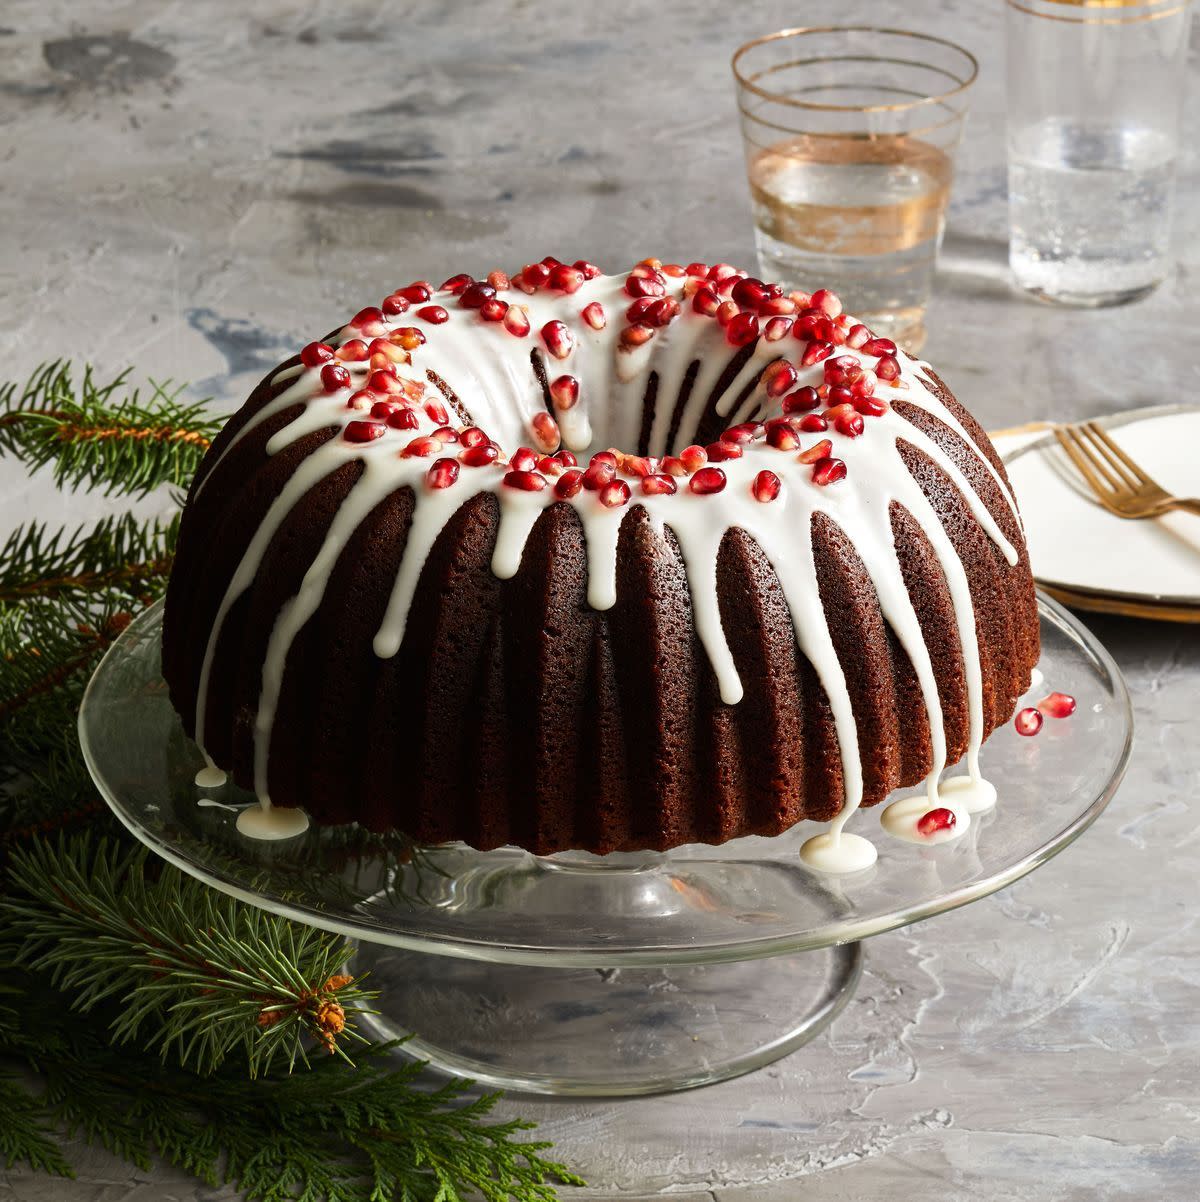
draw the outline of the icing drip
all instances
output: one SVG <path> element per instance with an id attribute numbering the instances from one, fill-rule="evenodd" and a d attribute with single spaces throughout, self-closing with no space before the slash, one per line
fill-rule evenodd
<path id="1" fill-rule="evenodd" d="M 265 801 L 261 806 L 251 806 L 240 813 L 236 821 L 237 831 L 245 837 L 265 841 L 277 841 L 295 837 L 305 832 L 309 825 L 308 817 L 302 810 L 296 809 L 273 807 Z"/>
<path id="2" fill-rule="evenodd" d="M 209 756 L 205 754 L 206 765 L 196 773 L 194 780 L 195 785 L 200 788 L 213 789 L 223 787 L 228 779 L 225 772 L 215 765 Z"/>
<path id="3" fill-rule="evenodd" d="M 828 832 L 805 843 L 804 860 L 825 871 L 856 871 L 874 862 L 874 845 L 842 831 L 863 798 L 863 772 L 852 701 L 821 603 L 811 531 L 818 513 L 834 521 L 852 542 L 877 592 L 882 614 L 911 662 L 929 719 L 933 760 L 925 794 L 887 807 L 884 826 L 900 836 L 939 803 L 954 811 L 957 823 L 931 840 L 962 835 L 974 813 L 995 802 L 977 766 L 984 725 L 982 683 L 973 603 L 966 571 L 933 507 L 904 462 L 901 443 L 916 449 L 948 476 L 979 525 L 1011 566 L 1019 554 L 958 466 L 929 435 L 889 407 L 855 440 L 829 432 L 849 479 L 831 488 L 814 483 L 810 467 L 762 442 L 747 444 L 741 457 L 720 463 L 728 484 L 718 495 L 696 496 L 682 480 L 676 495 L 635 495 L 630 504 L 608 509 L 593 490 L 560 502 L 551 486 L 532 492 L 504 486 L 505 458 L 522 445 L 534 445 L 533 421 L 547 409 L 530 353 L 539 353 L 549 383 L 566 373 L 578 380 L 578 403 L 553 413 L 568 450 L 610 445 L 633 451 L 643 436 L 644 399 L 652 372 L 657 386 L 646 451 L 654 457 L 669 453 L 668 437 L 677 428 L 676 449 L 691 439 L 711 406 L 727 421 L 782 412 L 760 383 L 764 367 L 782 357 L 797 361 L 801 342 L 760 340 L 718 397 L 713 394 L 735 354 L 718 322 L 693 312 L 680 279 L 667 280 L 667 295 L 682 302 L 682 313 L 641 347 L 623 348 L 619 339 L 628 302 L 624 276 L 598 276 L 573 292 L 504 293 L 527 310 L 531 333 L 523 339 L 446 299 L 447 321 L 424 329 L 427 339 L 401 374 L 418 380 L 428 371 L 447 381 L 472 418 L 503 449 L 497 463 L 463 470 L 448 487 L 432 489 L 425 479 L 432 459 L 398 454 L 414 435 L 428 436 L 439 423 L 418 408 L 419 429 L 355 443 L 336 435 L 304 459 L 272 505 L 241 560 L 219 608 L 202 664 L 196 723 L 201 741 L 211 667 L 222 624 L 235 600 L 249 587 L 281 522 L 309 489 L 350 460 L 362 461 L 364 471 L 343 502 L 295 597 L 282 607 L 269 640 L 254 734 L 256 791 L 265 806 L 238 819 L 258 831 L 307 818 L 281 819 L 267 799 L 269 748 L 287 657 L 294 639 L 320 605 L 339 554 L 367 513 L 398 488 L 411 488 L 415 503 L 402 561 L 373 648 L 382 659 L 399 652 L 422 568 L 439 534 L 459 507 L 483 491 L 497 495 L 501 513 L 491 569 L 502 580 L 517 574 L 528 536 L 544 509 L 557 502 L 574 505 L 585 534 L 588 604 L 601 611 L 617 600 L 616 551 L 621 523 L 633 504 L 642 505 L 661 537 L 668 525 L 682 554 L 696 629 L 727 705 L 739 703 L 744 689 L 721 620 L 717 589 L 717 554 L 726 531 L 739 527 L 758 543 L 774 569 L 790 610 L 797 641 L 828 697 L 843 768 L 845 804 Z M 937 787 L 948 754 L 933 663 L 895 552 L 890 513 L 893 502 L 907 510 L 928 539 L 943 572 L 954 610 L 964 667 L 969 714 L 968 776 Z M 269 455 L 322 428 L 343 427 L 368 415 L 346 406 L 370 369 L 366 362 L 346 362 L 352 387 L 325 392 L 319 368 L 290 367 L 274 378 L 289 385 L 244 424 L 224 453 L 261 424 L 294 405 L 302 411 L 266 442 Z M 900 354 L 900 379 L 877 385 L 876 398 L 918 406 L 958 436 L 984 466 L 1020 527 L 1012 492 L 951 411 L 927 386 L 928 365 Z M 548 352 L 538 333 L 551 320 L 566 323 L 575 340 L 561 360 Z M 782 484 L 774 504 L 755 501 L 750 482 L 764 468 L 777 474 Z M 608 317 L 604 330 L 593 330 L 578 314 L 598 302 Z M 798 387 L 822 382 L 821 363 L 799 369 Z M 873 369 L 876 359 L 842 345 L 837 351 Z M 421 324 L 411 311 L 387 322 L 388 329 Z M 689 370 L 695 375 L 681 414 L 676 411 Z M 348 326 L 340 341 L 360 336 Z"/>

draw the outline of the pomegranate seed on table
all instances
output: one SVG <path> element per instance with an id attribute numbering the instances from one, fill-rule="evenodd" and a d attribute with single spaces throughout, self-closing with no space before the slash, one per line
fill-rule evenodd
<path id="1" fill-rule="evenodd" d="M 1037 708 L 1027 707 L 1020 710 L 1014 717 L 1014 725 L 1018 734 L 1024 736 L 1031 736 L 1036 735 L 1043 725 L 1043 715 Z"/>
<path id="2" fill-rule="evenodd" d="M 1076 700 L 1073 696 L 1059 692 L 1053 692 L 1037 703 L 1037 709 L 1043 714 L 1058 719 L 1066 718 L 1074 713 L 1077 705 Z"/>

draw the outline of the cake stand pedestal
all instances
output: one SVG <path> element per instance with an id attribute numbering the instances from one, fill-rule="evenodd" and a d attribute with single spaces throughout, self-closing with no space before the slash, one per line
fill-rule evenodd
<path id="1" fill-rule="evenodd" d="M 681 847 L 662 854 L 596 856 L 575 852 L 539 858 L 512 847 L 482 854 L 459 844 L 415 848 L 400 835 L 376 836 L 355 826 L 317 828 L 280 842 L 256 842 L 237 833 L 236 814 L 255 800 L 234 787 L 198 790 L 194 777 L 204 761 L 170 705 L 160 671 L 161 609 L 153 606 L 128 627 L 99 666 L 83 700 L 79 732 L 88 767 L 109 805 L 133 834 L 161 857 L 209 884 L 256 906 L 357 940 L 354 972 L 367 972 L 383 993 L 371 1024 L 379 1037 L 413 1034 L 405 1050 L 443 1069 L 501 1087 L 551 1094 L 628 1095 L 688 1088 L 747 1072 L 790 1052 L 822 1030 L 850 999 L 862 966 L 861 940 L 976 900 L 1020 878 L 1066 847 L 1094 821 L 1114 793 L 1130 755 L 1132 720 L 1128 694 L 1112 659 L 1079 622 L 1052 601 L 1040 598 L 1043 687 L 1075 695 L 1077 711 L 1069 720 L 1048 720 L 1037 738 L 1020 738 L 1011 727 L 996 733 L 985 748 L 985 771 L 1000 795 L 996 810 L 975 817 L 962 838 L 934 846 L 903 843 L 884 835 L 869 811 L 853 824 L 877 842 L 880 858 L 872 868 L 844 877 L 818 875 L 799 861 L 798 848 L 817 829 L 807 822 L 780 837 Z"/>

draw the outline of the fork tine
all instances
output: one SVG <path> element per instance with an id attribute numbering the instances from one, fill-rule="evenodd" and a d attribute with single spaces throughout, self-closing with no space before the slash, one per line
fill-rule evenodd
<path id="1" fill-rule="evenodd" d="M 1114 493 L 1112 489 L 1103 484 L 1092 468 L 1090 454 L 1085 452 L 1083 448 L 1085 444 L 1077 444 L 1075 440 L 1075 430 L 1070 427 L 1055 427 L 1053 432 L 1060 445 L 1090 486 L 1102 503 L 1110 504 Z"/>
<path id="2" fill-rule="evenodd" d="M 1142 482 L 1129 471 L 1117 457 L 1110 450 L 1108 444 L 1096 436 L 1096 431 L 1092 423 L 1084 423 L 1080 428 L 1094 449 L 1093 458 L 1104 464 L 1110 477 L 1116 481 L 1118 489 L 1122 491 L 1135 491 Z"/>
<path id="3" fill-rule="evenodd" d="M 1096 438 L 1111 452 L 1115 454 L 1140 484 L 1153 484 L 1152 480 L 1145 472 L 1111 437 L 1104 429 L 1094 422 L 1088 422 L 1086 427 L 1092 435 Z"/>

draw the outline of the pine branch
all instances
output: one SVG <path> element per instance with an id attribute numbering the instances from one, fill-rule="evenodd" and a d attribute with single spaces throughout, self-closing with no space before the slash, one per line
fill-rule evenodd
<path id="1" fill-rule="evenodd" d="M 139 521 L 130 513 L 105 518 L 91 527 L 50 532 L 45 524 L 32 523 L 15 529 L 0 550 L 0 605 L 24 603 L 37 598 L 54 599 L 76 596 L 86 597 L 116 589 L 135 595 L 163 589 L 173 556 L 178 530 L 178 514 L 165 524 L 159 521 Z"/>
<path id="2" fill-rule="evenodd" d="M 205 402 L 187 405 L 178 399 L 183 389 L 150 380 L 152 392 L 147 400 L 128 385 L 128 370 L 105 384 L 99 383 L 88 365 L 76 386 L 69 362 L 59 360 L 39 368 L 22 388 L 12 383 L 0 388 L 0 455 L 7 453 L 21 459 L 31 472 L 51 462 L 58 487 L 86 485 L 106 492 L 142 495 L 165 483 L 182 486 L 190 479 L 221 423 L 206 415 Z"/>
<path id="3" fill-rule="evenodd" d="M 351 1021 L 368 996 L 342 970 L 351 948 L 343 940 L 241 904 L 166 866 L 154 880 L 146 872 L 146 849 L 126 849 L 84 834 L 60 838 L 55 845 L 40 839 L 11 851 L 8 869 L 9 896 L 0 897 L 0 917 L 17 949 L 17 961 L 47 975 L 82 1014 L 114 1001 L 120 1005 L 109 1032 L 115 1043 L 139 1043 L 202 1073 L 210 1073 L 235 1052 L 243 1056 L 252 1076 L 282 1061 L 291 1070 L 299 1059 L 307 1064 L 306 1039 L 314 1039 L 328 1051 L 343 1054 L 340 1040 L 359 1039 Z"/>

